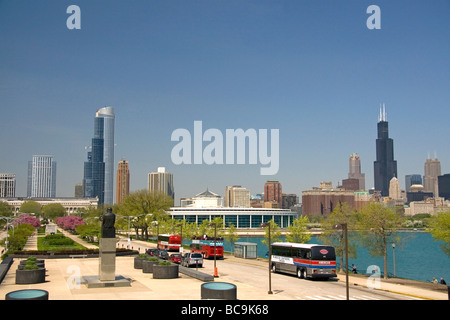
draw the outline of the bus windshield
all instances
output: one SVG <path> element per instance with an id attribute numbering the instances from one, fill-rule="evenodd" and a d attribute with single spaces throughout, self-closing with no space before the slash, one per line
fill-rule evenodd
<path id="1" fill-rule="evenodd" d="M 335 251 L 334 247 L 330 246 L 316 246 L 311 248 L 311 259 L 314 260 L 335 260 Z"/>

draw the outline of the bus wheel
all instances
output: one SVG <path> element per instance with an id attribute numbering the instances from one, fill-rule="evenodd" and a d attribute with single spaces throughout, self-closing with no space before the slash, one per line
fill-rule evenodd
<path id="1" fill-rule="evenodd" d="M 304 270 L 300 268 L 298 268 L 297 271 L 297 277 L 301 279 L 304 279 Z"/>

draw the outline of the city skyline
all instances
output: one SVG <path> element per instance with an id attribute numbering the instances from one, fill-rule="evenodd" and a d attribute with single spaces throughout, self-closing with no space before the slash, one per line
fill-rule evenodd
<path id="1" fill-rule="evenodd" d="M 407 4 L 389 1 L 324 1 L 319 4 L 304 1 L 288 2 L 264 1 L 252 2 L 226 1 L 211 3 L 207 1 L 175 1 L 164 3 L 153 1 L 136 4 L 101 1 L 75 1 L 81 8 L 81 30 L 68 30 L 66 26 L 68 4 L 51 1 L 28 2 L 7 0 L 0 3 L 0 38 L 6 45 L 0 52 L 0 111 L 5 122 L 0 129 L 1 140 L 0 172 L 16 174 L 16 196 L 26 196 L 27 161 L 34 154 L 52 154 L 58 162 L 57 196 L 73 196 L 74 186 L 82 181 L 86 150 L 92 137 L 92 114 L 102 106 L 112 105 L 115 112 L 115 158 L 127 158 L 130 168 L 130 191 L 147 188 L 147 174 L 158 167 L 165 167 L 173 174 L 177 197 L 192 197 L 208 188 L 222 194 L 228 185 L 242 185 L 253 194 L 262 193 L 266 180 L 279 180 L 285 193 L 300 194 L 324 181 L 332 181 L 334 185 L 347 178 L 349 155 L 359 154 L 367 190 L 374 186 L 373 167 L 379 103 L 385 103 L 389 113 L 390 135 L 395 142 L 395 159 L 398 164 L 398 177 L 403 190 L 405 175 L 423 172 L 427 154 L 436 152 L 444 174 L 449 172 L 450 152 L 447 148 L 450 82 L 448 78 L 450 45 L 446 40 L 450 35 L 448 16 L 450 5 L 444 1 L 412 1 Z M 278 174 L 271 176 L 260 176 L 260 165 L 173 165 L 170 155 L 175 143 L 170 140 L 171 133 L 178 128 L 192 129 L 195 120 L 203 121 L 204 128 L 233 129 L 280 129 L 280 161 Z M 381 9 L 381 30 L 370 30 L 366 27 L 367 7 L 376 3 Z"/>

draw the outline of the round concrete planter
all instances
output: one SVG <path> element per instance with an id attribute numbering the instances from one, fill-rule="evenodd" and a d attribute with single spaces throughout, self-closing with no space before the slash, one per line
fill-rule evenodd
<path id="1" fill-rule="evenodd" d="M 143 273 L 153 273 L 153 267 L 159 263 L 159 261 L 150 261 L 146 260 L 142 262 L 142 266 Z"/>
<path id="2" fill-rule="evenodd" d="M 45 268 L 37 268 L 39 269 L 29 270 L 21 270 L 17 269 L 16 272 L 16 284 L 28 284 L 41 283 L 45 282 Z"/>
<path id="3" fill-rule="evenodd" d="M 201 285 L 201 299 L 225 300 L 237 300 L 237 288 L 234 284 L 223 282 L 209 282 Z"/>
<path id="4" fill-rule="evenodd" d="M 143 267 L 143 261 L 147 260 L 147 258 L 145 257 L 139 257 L 139 256 L 134 258 L 134 268 L 137 269 L 142 269 Z"/>
<path id="5" fill-rule="evenodd" d="M 49 295 L 48 291 L 44 290 L 36 289 L 27 289 L 23 290 L 19 290 L 11 292 L 10 292 L 5 296 L 5 300 L 47 300 L 49 299 Z"/>
<path id="6" fill-rule="evenodd" d="M 178 278 L 179 274 L 179 266 L 174 264 L 170 265 L 161 265 L 155 264 L 153 267 L 153 279 L 167 279 Z"/>

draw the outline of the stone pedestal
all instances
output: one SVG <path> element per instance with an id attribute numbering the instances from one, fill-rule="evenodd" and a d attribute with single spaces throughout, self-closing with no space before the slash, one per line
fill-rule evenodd
<path id="1" fill-rule="evenodd" d="M 99 267 L 99 281 L 113 281 L 116 279 L 115 274 L 116 247 L 116 238 L 101 238 L 99 245 L 99 256 L 100 260 Z"/>

